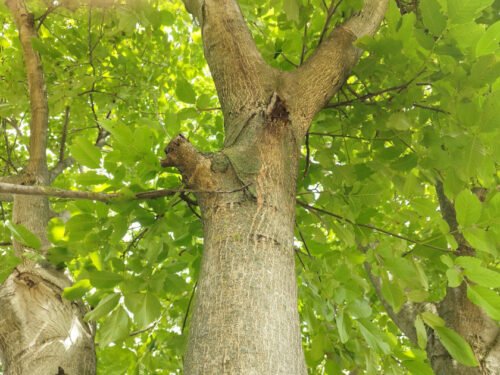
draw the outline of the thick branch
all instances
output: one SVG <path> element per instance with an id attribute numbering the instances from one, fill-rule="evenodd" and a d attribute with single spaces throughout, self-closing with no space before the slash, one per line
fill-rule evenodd
<path id="1" fill-rule="evenodd" d="M 299 117 L 298 122 L 303 124 L 306 129 L 301 129 L 304 135 L 312 119 L 330 100 L 343 84 L 360 56 L 361 52 L 353 43 L 358 39 L 366 35 L 373 35 L 378 28 L 384 16 L 388 0 L 365 0 L 364 9 L 353 16 L 342 25 L 337 26 L 332 32 L 319 46 L 302 66 L 295 71 L 285 74 L 286 80 L 285 84 L 287 95 L 286 99 L 291 105 L 293 110 Z"/>
<path id="2" fill-rule="evenodd" d="M 32 47 L 32 39 L 37 38 L 37 34 L 34 22 L 33 14 L 28 12 L 24 3 L 22 0 L 7 0 L 6 3 L 13 16 L 18 29 L 26 67 L 28 81 L 31 113 L 29 151 L 30 157 L 27 169 L 28 173 L 36 176 L 40 183 L 45 184 L 47 175 L 46 153 L 48 118 L 48 111 L 47 96 L 40 55 Z"/>
<path id="3" fill-rule="evenodd" d="M 211 71 L 223 112 L 227 123 L 241 115 L 248 115 L 256 104 L 261 104 L 268 98 L 270 90 L 266 90 L 264 85 L 273 85 L 273 71 L 263 59 L 256 46 L 236 0 L 183 0 L 186 7 L 198 20 L 202 29 L 205 56 Z"/>

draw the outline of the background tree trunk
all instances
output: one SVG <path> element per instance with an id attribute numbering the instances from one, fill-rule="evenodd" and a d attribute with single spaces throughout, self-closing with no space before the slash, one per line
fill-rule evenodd
<path id="1" fill-rule="evenodd" d="M 43 259 L 50 247 L 46 234 L 46 227 L 50 216 L 49 203 L 47 196 L 29 197 L 14 194 L 13 213 L 13 222 L 25 227 L 37 236 L 41 244 L 39 249 L 30 248 L 18 241 L 13 241 L 15 254 L 22 258 L 22 262 L 0 287 L 0 351 L 5 375 L 37 374 L 42 375 L 67 374 L 80 374 L 91 375 L 96 373 L 96 364 L 93 339 L 94 335 L 92 327 L 82 319 L 86 311 L 82 304 L 68 301 L 61 296 L 64 288 L 71 285 L 70 279 L 61 271 L 56 269 Z M 40 55 L 32 48 L 31 39 L 37 37 L 33 14 L 29 13 L 22 0 L 7 0 L 7 4 L 18 28 L 27 72 L 31 110 L 30 127 L 29 162 L 22 174 L 16 177 L 16 182 L 25 185 L 49 185 L 49 173 L 46 160 L 48 113 L 47 94 Z M 28 259 L 37 259 L 38 263 Z"/>

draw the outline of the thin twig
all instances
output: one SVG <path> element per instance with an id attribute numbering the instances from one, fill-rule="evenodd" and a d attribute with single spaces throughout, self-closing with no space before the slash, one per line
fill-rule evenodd
<path id="1" fill-rule="evenodd" d="M 307 134 L 312 135 L 324 136 L 334 138 L 346 138 L 365 141 L 391 141 L 394 139 L 392 138 L 378 138 L 380 137 L 370 138 L 354 136 L 339 134 L 324 133 L 318 132 L 310 132 Z"/>
<path id="2" fill-rule="evenodd" d="M 197 282 L 196 282 L 191 293 L 191 295 L 188 304 L 184 319 L 183 318 L 183 322 L 181 330 L 181 335 L 182 333 L 183 335 L 190 309 L 193 299 L 197 286 Z"/>
<path id="3" fill-rule="evenodd" d="M 314 206 L 311 206 L 305 203 L 298 201 L 295 202 L 299 205 L 312 212 L 316 211 L 317 212 L 333 217 L 353 225 L 366 228 L 386 234 L 390 236 L 405 240 L 412 243 L 430 248 L 436 250 L 447 252 L 453 252 L 452 250 L 446 249 L 431 245 L 427 244 L 424 242 L 416 240 L 394 233 L 388 231 L 381 228 L 376 227 L 370 224 L 357 223 L 349 219 Z"/>
<path id="4" fill-rule="evenodd" d="M 299 65 L 299 66 L 303 64 L 307 50 L 307 38 L 308 24 L 306 20 L 304 27 L 304 30 L 303 37 L 301 55 Z M 308 0 L 308 7 L 310 4 L 310 0 Z"/>
<path id="5" fill-rule="evenodd" d="M 338 7 L 342 2 L 342 0 L 339 0 L 337 4 L 334 5 L 335 1 L 336 0 L 332 0 L 327 12 L 327 18 L 324 26 L 319 39 L 318 46 L 322 41 L 328 29 L 328 28 L 331 18 L 337 9 Z"/>
<path id="6" fill-rule="evenodd" d="M 148 326 L 144 328 L 130 333 L 129 336 L 135 336 L 150 330 L 154 328 L 160 322 L 162 318 L 163 313 L 159 318 Z"/>
<path id="7" fill-rule="evenodd" d="M 419 108 L 433 111 L 445 114 L 450 114 L 450 112 L 448 112 L 439 108 L 427 106 L 414 102 L 413 105 L 415 107 Z"/>

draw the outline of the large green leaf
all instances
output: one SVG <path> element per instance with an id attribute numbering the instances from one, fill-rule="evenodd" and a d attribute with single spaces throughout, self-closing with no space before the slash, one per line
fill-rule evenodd
<path id="1" fill-rule="evenodd" d="M 460 193 L 459 193 L 455 201 L 455 207 L 457 216 L 457 220 L 461 225 L 465 226 L 469 226 L 477 222 L 481 215 L 481 203 L 478 199 L 473 193 L 468 190 L 464 190 Z"/>
<path id="2" fill-rule="evenodd" d="M 494 291 L 490 289 L 486 288 L 482 286 L 475 286 L 467 285 L 467 295 L 470 300 L 475 304 L 484 309 L 488 315 L 495 319 L 500 321 L 500 296 Z"/>
<path id="3" fill-rule="evenodd" d="M 464 270 L 464 275 L 473 282 L 485 287 L 497 288 L 500 287 L 500 273 L 483 267 L 476 266 L 474 267 L 469 267 Z"/>
<path id="4" fill-rule="evenodd" d="M 283 0 L 283 9 L 287 17 L 290 21 L 295 21 L 297 24 L 299 21 L 299 1 L 297 0 Z"/>
<path id="5" fill-rule="evenodd" d="M 73 140 L 70 146 L 70 150 L 71 154 L 76 161 L 81 164 L 90 168 L 99 168 L 100 164 L 101 153 L 99 149 L 92 144 L 86 137 L 79 137 Z"/>
<path id="6" fill-rule="evenodd" d="M 119 306 L 117 309 L 112 312 L 110 316 L 105 319 L 99 330 L 99 346 L 106 346 L 113 342 L 118 342 L 126 338 L 129 332 L 129 318 L 127 313 L 123 307 Z"/>
<path id="7" fill-rule="evenodd" d="M 2 284 L 5 280 L 12 272 L 16 266 L 22 262 L 21 258 L 15 256 L 10 252 L 8 252 L 8 253 L 4 255 L 0 255 L 0 284 Z"/>
<path id="8" fill-rule="evenodd" d="M 422 0 L 420 4 L 420 8 L 422 12 L 423 22 L 426 27 L 435 35 L 440 35 L 444 29 L 446 25 L 446 19 L 441 12 L 441 8 L 437 0 Z"/>
<path id="9" fill-rule="evenodd" d="M 440 340 L 443 345 L 454 359 L 459 362 L 467 366 L 476 367 L 478 363 L 474 353 L 467 342 L 456 332 L 448 328 L 442 326 L 440 327 L 436 327 L 434 328 L 437 333 Z"/>
<path id="10" fill-rule="evenodd" d="M 176 94 L 179 100 L 180 100 L 186 103 L 193 104 L 196 102 L 196 94 L 193 88 L 189 82 L 182 78 L 178 78 L 177 81 L 176 90 Z"/>
<path id="11" fill-rule="evenodd" d="M 92 287 L 88 279 L 84 279 L 78 281 L 71 286 L 65 289 L 62 294 L 63 297 L 69 300 L 76 300 L 82 298 L 87 292 L 91 290 Z"/>
<path id="12" fill-rule="evenodd" d="M 134 322 L 141 328 L 143 328 L 154 321 L 160 316 L 162 307 L 159 300 L 154 294 L 150 293 L 134 293 L 125 295 L 125 302 L 127 309 L 133 313 L 134 317 Z"/>
<path id="13" fill-rule="evenodd" d="M 40 249 L 41 244 L 40 240 L 37 236 L 22 225 L 13 223 L 8 220 L 7 225 L 15 239 L 25 246 L 38 250 Z"/>
<path id="14" fill-rule="evenodd" d="M 448 0 L 448 11 L 450 16 L 450 20 L 454 23 L 465 23 L 471 21 L 476 18 L 479 13 L 485 8 L 489 6 L 494 0 Z"/>
<path id="15" fill-rule="evenodd" d="M 119 274 L 108 271 L 90 271 L 89 274 L 89 279 L 92 285 L 99 288 L 111 288 L 123 281 L 123 276 Z"/>
<path id="16" fill-rule="evenodd" d="M 100 318 L 107 315 L 111 311 L 116 307 L 120 299 L 120 294 L 116 293 L 112 293 L 104 297 L 92 311 L 88 312 L 85 316 L 85 321 L 91 320 L 95 321 Z"/>

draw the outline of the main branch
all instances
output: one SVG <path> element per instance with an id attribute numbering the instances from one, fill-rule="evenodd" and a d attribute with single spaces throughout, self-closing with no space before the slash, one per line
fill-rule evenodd
<path id="1" fill-rule="evenodd" d="M 301 67 L 295 71 L 286 74 L 287 78 L 285 82 L 288 100 L 299 116 L 299 121 L 305 127 L 301 130 L 304 135 L 313 117 L 326 105 L 343 84 L 362 53 L 354 44 L 356 40 L 366 35 L 374 35 L 384 16 L 388 2 L 388 0 L 365 0 L 363 9 L 341 25 L 337 26 L 332 32 L 318 47 Z"/>
<path id="2" fill-rule="evenodd" d="M 244 118 L 258 106 L 262 105 L 272 91 L 271 85 L 274 83 L 275 71 L 266 64 L 257 48 L 236 0 L 183 0 L 186 7 L 198 20 L 202 29 L 205 56 L 209 66 L 216 87 L 226 123 L 237 122 L 240 116 Z"/>

